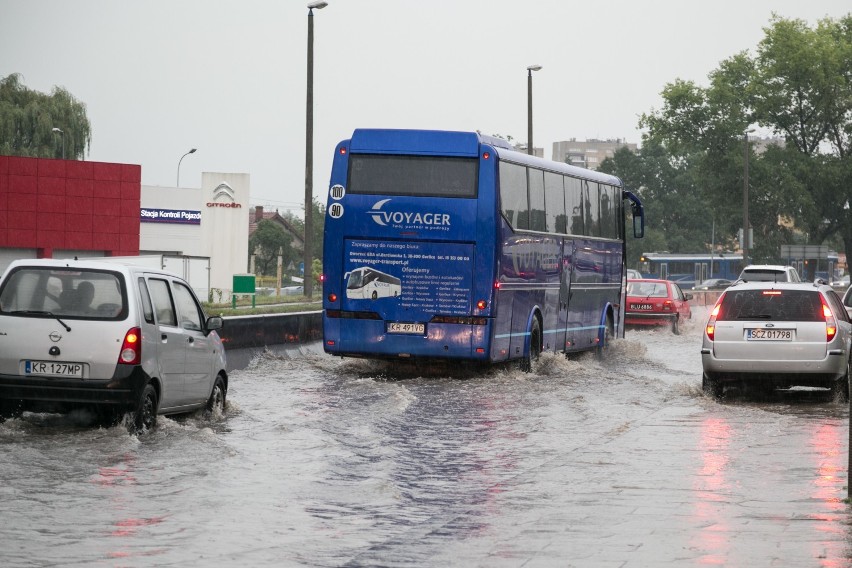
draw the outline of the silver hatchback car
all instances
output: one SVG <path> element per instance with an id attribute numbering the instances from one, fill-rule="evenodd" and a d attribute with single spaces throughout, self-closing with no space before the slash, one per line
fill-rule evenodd
<path id="1" fill-rule="evenodd" d="M 843 400 L 849 397 L 850 344 L 852 337 L 852 322 L 834 290 L 823 281 L 813 283 L 771 282 L 738 282 L 727 289 L 716 303 L 705 326 L 701 351 L 703 370 L 703 389 L 714 396 L 722 396 L 725 385 L 735 382 L 765 390 L 801 386 L 832 388 Z"/>
<path id="2" fill-rule="evenodd" d="M 224 325 L 221 317 L 207 317 L 189 284 L 174 274 L 149 268 L 102 261 L 80 260 L 21 260 L 13 262 L 0 280 L 0 420 L 26 411 L 63 412 L 82 407 L 93 410 L 100 419 L 115 422 L 130 412 L 129 426 L 137 430 L 153 428 L 158 414 L 175 414 L 201 409 L 224 411 L 228 382 L 225 351 L 216 330 Z"/>

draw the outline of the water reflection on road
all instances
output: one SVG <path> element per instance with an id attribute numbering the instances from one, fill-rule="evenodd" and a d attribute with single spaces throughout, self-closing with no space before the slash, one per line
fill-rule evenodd
<path id="1" fill-rule="evenodd" d="M 27 415 L 0 425 L 0 503 L 0 564 L 11 566 L 85 565 L 396 566 L 586 566 L 717 565 L 850 566 L 849 510 L 845 502 L 848 408 L 819 393 L 788 393 L 762 401 L 734 397 L 720 403 L 700 393 L 700 320 L 695 318 L 676 337 L 665 331 L 632 331 L 614 347 L 610 361 L 545 356 L 532 375 L 505 368 L 470 374 L 443 371 L 426 375 L 363 361 L 333 359 L 315 351 L 298 358 L 260 357 L 250 368 L 233 373 L 227 415 L 209 420 L 196 416 L 162 420 L 154 432 L 130 437 L 123 428 L 96 429 L 82 416 Z"/>

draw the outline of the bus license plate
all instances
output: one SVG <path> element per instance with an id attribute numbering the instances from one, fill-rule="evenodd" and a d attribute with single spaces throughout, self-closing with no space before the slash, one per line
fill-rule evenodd
<path id="1" fill-rule="evenodd" d="M 630 309 L 633 310 L 652 310 L 653 308 L 652 304 L 645 303 L 643 304 L 630 304 Z"/>
<path id="2" fill-rule="evenodd" d="M 46 361 L 33 361 L 27 360 L 25 363 L 25 374 L 29 375 L 48 376 L 56 376 L 78 378 L 83 378 L 83 364 L 79 363 L 56 362 Z"/>
<path id="3" fill-rule="evenodd" d="M 746 336 L 747 340 L 758 340 L 792 341 L 794 332 L 790 329 L 746 329 L 747 334 Z"/>
<path id="4" fill-rule="evenodd" d="M 425 333 L 425 323 L 402 323 L 394 322 L 388 324 L 388 333 L 407 334 L 419 334 L 421 335 Z"/>

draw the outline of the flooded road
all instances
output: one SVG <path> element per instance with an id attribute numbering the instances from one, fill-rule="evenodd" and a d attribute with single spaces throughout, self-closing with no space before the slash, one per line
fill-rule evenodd
<path id="1" fill-rule="evenodd" d="M 403 373 L 375 363 L 326 357 L 317 346 L 294 358 L 263 355 L 246 370 L 233 371 L 226 416 L 161 418 L 155 430 L 135 437 L 121 427 L 100 429 L 90 426 L 86 415 L 59 416 L 31 414 L 0 424 L 0 566 L 628 566 L 852 566 L 852 530 L 846 502 L 848 407 L 819 392 L 795 392 L 760 401 L 732 396 L 720 403 L 701 393 L 701 313 L 676 336 L 667 331 L 632 331 L 613 347 L 611 358 L 545 356 L 532 374 L 500 368 L 473 375 Z"/>

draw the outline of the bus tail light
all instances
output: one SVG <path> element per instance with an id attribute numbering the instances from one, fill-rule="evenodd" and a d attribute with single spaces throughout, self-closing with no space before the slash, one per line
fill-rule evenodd
<path id="1" fill-rule="evenodd" d="M 321 283 L 326 281 L 326 276 L 325 274 L 321 274 L 319 278 Z"/>
<path id="2" fill-rule="evenodd" d="M 141 352 L 142 348 L 141 341 L 141 329 L 138 327 L 133 327 L 126 334 L 122 344 L 118 361 L 119 364 L 136 365 L 141 364 Z"/>
<path id="3" fill-rule="evenodd" d="M 334 293 L 330 293 L 327 297 L 330 303 L 335 303 L 337 300 L 338 299 L 336 294 Z"/>
<path id="4" fill-rule="evenodd" d="M 716 321 L 719 314 L 722 300 L 725 294 L 723 293 L 719 298 L 716 303 L 711 313 L 705 329 L 708 338 L 713 341 L 715 337 L 715 331 Z"/>
<path id="5" fill-rule="evenodd" d="M 822 310 L 826 325 L 826 342 L 831 342 L 837 334 L 837 327 L 835 319 L 831 310 L 823 298 L 821 298 L 822 304 Z"/>
<path id="6" fill-rule="evenodd" d="M 488 304 L 487 305 L 487 301 L 483 300 L 479 300 L 476 305 L 479 310 L 485 310 Z"/>

